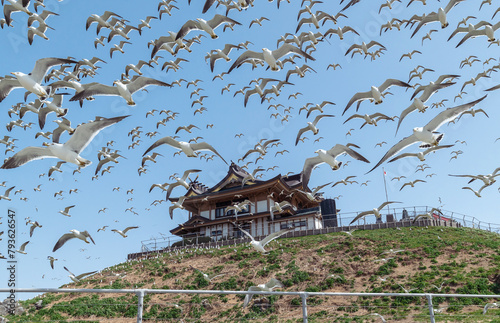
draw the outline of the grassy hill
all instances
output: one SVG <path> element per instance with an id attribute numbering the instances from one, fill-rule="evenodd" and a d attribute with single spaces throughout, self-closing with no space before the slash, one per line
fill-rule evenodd
<path id="1" fill-rule="evenodd" d="M 337 233 L 297 238 L 279 239 L 268 244 L 269 253 L 261 256 L 246 244 L 218 249 L 194 249 L 176 253 L 164 253 L 155 258 L 124 263 L 108 268 L 78 283 L 60 286 L 66 288 L 88 288 L 111 289 L 125 288 L 233 290 L 247 290 L 249 286 L 265 283 L 272 277 L 279 279 L 285 286 L 281 291 L 336 292 L 404 292 L 403 287 L 414 293 L 439 293 L 500 294 L 500 235 L 475 229 L 430 227 L 422 228 L 384 229 L 369 231 L 356 231 L 350 236 L 344 233 Z M 244 295 L 147 294 L 144 301 L 144 318 L 152 321 L 193 322 L 302 322 L 301 297 L 291 296 L 255 296 L 246 308 L 242 308 Z M 137 296 L 120 294 L 48 294 L 23 302 L 28 314 L 7 317 L 12 322 L 35 321 L 92 320 L 96 322 L 134 322 L 137 311 Z M 426 298 L 389 297 L 307 297 L 309 322 L 381 322 L 380 318 L 370 314 L 379 313 L 389 321 L 410 322 L 429 322 Z M 483 306 L 492 300 L 473 298 L 447 298 L 437 297 L 433 299 L 437 321 L 458 322 L 500 322 L 500 309 L 489 309 L 486 315 L 482 315 Z M 227 273 L 209 282 L 189 266 L 195 267 L 207 273 Z M 33 304 L 43 298 L 43 308 L 37 310 Z M 404 249 L 397 254 L 383 253 L 392 249 Z"/>

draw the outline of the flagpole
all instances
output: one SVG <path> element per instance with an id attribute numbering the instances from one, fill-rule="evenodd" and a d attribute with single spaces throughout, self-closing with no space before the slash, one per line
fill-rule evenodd
<path id="1" fill-rule="evenodd" d="M 386 173 L 384 168 L 383 167 L 383 171 L 384 185 L 386 198 L 386 202 L 389 202 L 388 197 L 386 182 Z M 389 204 L 387 205 L 388 211 L 388 215 L 390 211 Z"/>

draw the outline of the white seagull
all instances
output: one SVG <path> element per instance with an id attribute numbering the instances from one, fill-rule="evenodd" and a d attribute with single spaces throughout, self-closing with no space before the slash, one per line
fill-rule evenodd
<path id="1" fill-rule="evenodd" d="M 85 159 L 79 155 L 88 145 L 92 140 L 101 130 L 122 120 L 128 116 L 108 118 L 96 117 L 95 121 L 82 124 L 77 127 L 74 133 L 67 142 L 63 144 L 57 143 L 43 144 L 47 147 L 26 147 L 8 159 L 0 168 L 5 169 L 15 168 L 25 164 L 33 160 L 45 158 L 59 158 L 70 163 L 83 167 L 90 165 L 91 161 Z"/>
<path id="2" fill-rule="evenodd" d="M 77 230 L 74 229 L 69 231 L 72 233 L 67 233 L 61 236 L 59 240 L 56 243 L 52 251 L 54 252 L 64 245 L 67 241 L 74 238 L 78 238 L 86 243 L 90 243 L 87 239 L 88 237 L 92 242 L 94 245 L 95 243 L 94 241 L 88 232 L 86 230 L 81 232 Z"/>
<path id="3" fill-rule="evenodd" d="M 69 101 L 80 101 L 84 99 L 98 95 L 113 96 L 120 96 L 124 98 L 127 102 L 127 104 L 132 106 L 136 104 L 135 103 L 132 98 L 132 94 L 150 85 L 154 85 L 172 87 L 172 85 L 155 79 L 146 77 L 139 76 L 129 83 L 124 84 L 119 80 L 114 81 L 113 83 L 116 87 L 112 86 L 108 86 L 103 84 L 98 83 L 93 85 L 74 95 Z"/>
<path id="4" fill-rule="evenodd" d="M 343 115 L 349 108 L 354 102 L 370 99 L 375 101 L 375 104 L 379 104 L 382 103 L 382 99 L 385 94 L 384 92 L 390 87 L 394 85 L 404 87 L 411 87 L 411 85 L 405 82 L 399 80 L 393 79 L 386 79 L 379 87 L 371 86 L 370 91 L 364 92 L 359 92 L 354 95 L 349 101 L 346 106 L 342 114 Z M 358 103 L 357 110 L 358 110 L 360 102 Z"/>
<path id="5" fill-rule="evenodd" d="M 345 153 L 356 159 L 364 162 L 369 163 L 369 161 L 359 153 L 348 147 L 340 144 L 337 144 L 328 150 L 319 149 L 314 152 L 319 155 L 315 157 L 307 158 L 305 161 L 303 169 L 303 183 L 307 185 L 312 171 L 316 166 L 323 163 L 327 163 L 333 170 L 338 170 L 343 163 L 338 161 L 335 158 Z"/>
<path id="6" fill-rule="evenodd" d="M 229 74 L 234 68 L 241 66 L 245 62 L 253 59 L 261 61 L 265 61 L 270 67 L 272 71 L 279 71 L 279 66 L 277 62 L 280 58 L 288 54 L 293 53 L 300 55 L 308 59 L 315 60 L 312 56 L 301 50 L 301 49 L 290 44 L 284 44 L 277 49 L 272 51 L 266 48 L 262 48 L 262 52 L 261 53 L 249 50 L 244 52 L 237 58 L 228 71 Z"/>
<path id="7" fill-rule="evenodd" d="M 87 276 L 91 275 L 97 272 L 98 271 L 87 272 L 89 273 L 83 273 L 77 276 L 76 276 L 70 271 L 65 267 L 63 268 L 70 273 L 69 278 L 70 276 L 70 279 L 77 283 L 82 279 Z"/>
<path id="8" fill-rule="evenodd" d="M 334 115 L 331 115 L 321 114 L 316 116 L 313 122 L 307 122 L 307 126 L 303 128 L 300 129 L 297 135 L 295 145 L 297 145 L 303 133 L 308 131 L 312 131 L 314 135 L 318 134 L 319 130 L 316 126 L 319 121 L 320 120 L 324 117 L 334 117 Z"/>
<path id="9" fill-rule="evenodd" d="M 268 283 L 264 284 L 260 284 L 256 286 L 250 286 L 248 290 L 249 291 L 267 291 L 271 292 L 274 288 L 283 288 L 284 286 L 280 281 L 274 278 L 271 278 L 271 279 Z M 246 307 L 252 298 L 254 294 L 247 294 L 245 297 L 243 307 Z"/>
<path id="10" fill-rule="evenodd" d="M 268 243 L 277 238 L 294 230 L 293 228 L 289 228 L 278 231 L 270 234 L 262 240 L 261 241 L 257 241 L 245 230 L 240 227 L 237 228 L 240 230 L 251 239 L 250 244 L 251 246 L 259 252 L 263 253 L 263 254 L 267 252 L 264 248 Z"/>
<path id="11" fill-rule="evenodd" d="M 9 198 L 9 195 L 13 188 L 14 190 L 15 186 L 11 186 L 13 187 L 8 188 L 3 195 L 0 195 L 0 202 L 3 199 L 10 201 L 11 201 L 11 198 Z"/>
<path id="12" fill-rule="evenodd" d="M 283 212 L 285 208 L 291 208 L 295 211 L 298 209 L 288 201 L 284 201 L 277 203 L 279 202 L 275 201 L 274 202 L 271 206 L 269 211 L 271 216 L 271 220 L 274 221 L 274 212 L 278 213 L 282 213 Z"/>
<path id="13" fill-rule="evenodd" d="M 24 87 L 28 91 L 37 95 L 39 98 L 44 99 L 48 97 L 51 92 L 50 87 L 40 85 L 45 75 L 52 66 L 71 63 L 77 63 L 76 61 L 68 59 L 56 58 L 43 58 L 36 61 L 35 65 L 31 73 L 27 74 L 20 72 L 10 72 L 16 77 L 5 77 L 0 80 L 0 102 L 6 98 L 12 89 Z"/>
<path id="14" fill-rule="evenodd" d="M 361 212 L 349 223 L 351 224 L 358 220 L 359 219 L 371 214 L 373 214 L 377 217 L 375 218 L 381 219 L 381 215 L 380 211 L 387 205 L 394 203 L 400 203 L 402 202 L 388 201 L 383 203 L 377 208 L 373 208 L 372 210 Z"/>
<path id="15" fill-rule="evenodd" d="M 143 156 L 153 149 L 163 144 L 167 144 L 175 148 L 179 149 L 183 152 L 189 157 L 197 157 L 198 153 L 196 152 L 206 150 L 211 151 L 219 157 L 227 164 L 227 163 L 219 153 L 209 144 L 205 142 L 195 143 L 190 143 L 182 141 L 177 141 L 172 137 L 168 136 L 158 140 L 149 147 L 143 155 Z"/>
<path id="16" fill-rule="evenodd" d="M 137 226 L 131 226 L 133 227 L 128 227 L 121 231 L 121 230 L 114 229 L 110 230 L 119 234 L 124 238 L 128 237 L 127 236 L 126 234 L 129 230 L 134 229 L 140 228 Z"/>
<path id="17" fill-rule="evenodd" d="M 464 112 L 483 100 L 486 96 L 486 95 L 479 99 L 456 107 L 446 109 L 436 116 L 423 127 L 417 127 L 413 128 L 413 134 L 404 138 L 387 151 L 387 152 L 381 159 L 368 173 L 372 171 L 385 161 L 393 156 L 403 149 L 417 142 L 424 142 L 420 146 L 420 148 L 428 148 L 434 146 L 438 146 L 444 135 L 436 133 L 437 129 L 442 125 L 453 120 L 459 116 Z"/>
<path id="18" fill-rule="evenodd" d="M 22 244 L 20 248 L 17 250 L 15 251 L 22 254 L 28 254 L 25 252 L 25 248 L 26 246 L 29 242 L 30 241 L 26 241 L 26 242 Z"/>
<path id="19" fill-rule="evenodd" d="M 184 24 L 176 35 L 175 40 L 181 39 L 185 37 L 191 30 L 201 30 L 206 32 L 210 35 L 212 39 L 218 38 L 214 31 L 216 28 L 222 24 L 227 23 L 232 25 L 236 24 L 241 25 L 240 23 L 228 17 L 218 14 L 217 14 L 210 20 L 206 21 L 202 18 L 198 18 L 195 20 L 189 20 Z"/>

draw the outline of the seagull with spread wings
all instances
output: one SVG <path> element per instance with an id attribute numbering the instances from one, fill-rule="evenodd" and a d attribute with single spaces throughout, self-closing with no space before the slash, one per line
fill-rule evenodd
<path id="1" fill-rule="evenodd" d="M 361 212 L 349 223 L 351 224 L 360 219 L 366 216 L 371 214 L 375 215 L 376 218 L 381 219 L 381 210 L 386 206 L 393 203 L 402 203 L 400 202 L 391 201 L 387 201 L 383 203 L 377 208 L 373 208 L 372 210 Z"/>
<path id="2" fill-rule="evenodd" d="M 35 65 L 31 73 L 27 74 L 20 72 L 10 72 L 15 77 L 7 77 L 0 79 L 0 102 L 6 98 L 12 89 L 24 87 L 28 91 L 37 95 L 41 99 L 47 98 L 51 92 L 51 87 L 43 86 L 41 84 L 47 71 L 53 66 L 58 65 L 72 63 L 76 64 L 78 62 L 69 59 L 55 58 L 43 58 L 36 61 Z"/>
<path id="3" fill-rule="evenodd" d="M 272 71 L 278 71 L 279 67 L 278 60 L 282 57 L 288 54 L 293 53 L 297 54 L 311 60 L 316 60 L 312 56 L 308 54 L 299 48 L 294 46 L 290 44 L 285 43 L 277 49 L 272 51 L 266 48 L 262 48 L 262 52 L 257 52 L 248 50 L 243 53 L 237 58 L 228 71 L 229 74 L 234 68 L 240 67 L 244 62 L 254 59 L 260 61 L 264 61 L 268 64 Z"/>
<path id="4" fill-rule="evenodd" d="M 307 185 L 312 171 L 316 166 L 323 163 L 327 163 L 333 170 L 338 170 L 343 163 L 336 160 L 339 155 L 347 154 L 353 158 L 364 162 L 369 163 L 367 159 L 357 152 L 347 146 L 337 144 L 329 150 L 319 149 L 314 152 L 319 156 L 308 158 L 306 159 L 304 164 L 303 171 L 303 183 Z"/>
<path id="5" fill-rule="evenodd" d="M 210 35 L 212 39 L 218 38 L 214 31 L 219 26 L 226 23 L 232 25 L 240 25 L 242 24 L 226 16 L 221 15 L 217 13 L 212 19 L 207 21 L 201 18 L 197 18 L 196 20 L 189 20 L 184 24 L 176 35 L 175 40 L 182 39 L 192 30 L 201 30 L 206 32 Z"/>
<path id="6" fill-rule="evenodd" d="M 121 121 L 128 116 L 122 116 L 120 117 L 109 118 L 96 117 L 96 120 L 79 125 L 74 132 L 74 133 L 66 143 L 62 144 L 54 142 L 48 144 L 44 142 L 45 147 L 26 147 L 8 159 L 0 168 L 5 169 L 15 168 L 25 164 L 33 160 L 45 158 L 58 158 L 81 167 L 86 167 L 92 163 L 79 155 L 89 144 L 98 133 L 103 129 Z"/>
<path id="7" fill-rule="evenodd" d="M 173 189 L 174 188 L 178 186 L 182 186 L 187 189 L 189 189 L 190 185 L 187 181 L 188 177 L 191 173 L 195 173 L 200 172 L 202 171 L 198 169 L 191 169 L 184 171 L 184 172 L 181 178 L 175 176 L 171 176 L 177 181 L 168 185 L 170 186 L 167 188 L 166 199 L 168 199 Z M 153 187 L 152 185 L 150 190 L 150 192 Z"/>
<path id="8" fill-rule="evenodd" d="M 251 239 L 250 244 L 255 250 L 264 254 L 268 252 L 263 248 L 267 245 L 267 244 L 273 240 L 278 238 L 283 235 L 294 230 L 293 228 L 287 228 L 270 234 L 262 240 L 260 241 L 256 241 L 250 233 L 238 226 L 238 229 L 246 235 Z"/>
<path id="9" fill-rule="evenodd" d="M 307 132 L 308 131 L 312 131 L 314 135 L 318 134 L 319 130 L 316 126 L 319 121 L 320 120 L 324 117 L 334 117 L 334 115 L 331 115 L 321 114 L 316 116 L 313 122 L 307 122 L 307 126 L 303 128 L 300 129 L 297 135 L 295 145 L 297 145 L 303 133 Z"/>
<path id="10" fill-rule="evenodd" d="M 103 84 L 97 83 L 75 94 L 69 101 L 80 101 L 87 98 L 100 95 L 109 96 L 120 96 L 124 98 L 127 102 L 127 104 L 132 106 L 136 104 L 132 98 L 132 94 L 148 86 L 153 85 L 172 87 L 172 85 L 152 78 L 137 76 L 129 83 L 124 83 L 118 79 L 112 83 L 117 86 L 108 86 Z"/>
<path id="11" fill-rule="evenodd" d="M 424 142 L 420 146 L 420 148 L 429 148 L 433 146 L 438 146 L 444 135 L 436 133 L 437 129 L 442 125 L 453 120 L 472 107 L 486 98 L 486 95 L 479 99 L 456 107 L 446 109 L 436 116 L 423 127 L 417 127 L 413 128 L 413 134 L 404 138 L 388 150 L 386 154 L 381 159 L 368 173 L 372 171 L 400 151 L 409 146 L 419 142 Z"/>
<path id="12" fill-rule="evenodd" d="M 206 142 L 195 143 L 191 143 L 182 141 L 178 141 L 172 137 L 167 136 L 158 140 L 149 147 L 143 155 L 144 156 L 150 151 L 163 144 L 166 144 L 175 148 L 176 148 L 185 153 L 186 156 L 191 157 L 198 157 L 198 151 L 211 151 L 223 160 L 227 165 L 227 163 L 221 155 L 211 145 Z"/>
<path id="13" fill-rule="evenodd" d="M 264 284 L 260 284 L 256 286 L 250 286 L 248 290 L 249 291 L 267 291 L 271 292 L 274 288 L 283 288 L 284 286 L 280 281 L 275 278 L 271 278 L 271 279 L 268 283 Z M 243 307 L 246 307 L 252 298 L 254 294 L 247 294 L 244 299 L 244 302 Z"/>
<path id="14" fill-rule="evenodd" d="M 206 281 L 210 282 L 217 277 L 219 277 L 225 275 L 226 273 L 217 274 L 213 274 L 209 275 L 196 268 L 191 265 L 190 264 L 190 268 L 201 274 Z"/>
<path id="15" fill-rule="evenodd" d="M 86 230 L 81 232 L 77 230 L 73 229 L 69 231 L 72 233 L 67 233 L 61 236 L 57 242 L 56 243 L 52 251 L 54 252 L 60 248 L 69 240 L 74 238 L 78 238 L 86 243 L 90 243 L 87 239 L 88 237 L 92 242 L 94 245 L 95 243 L 94 241 L 88 232 Z"/>
<path id="16" fill-rule="evenodd" d="M 358 92 L 350 99 L 343 112 L 342 115 L 346 112 L 353 103 L 358 102 L 357 111 L 361 102 L 357 101 L 371 100 L 378 104 L 382 103 L 382 99 L 385 94 L 384 92 L 391 86 L 411 87 L 411 85 L 405 82 L 399 80 L 393 79 L 386 79 L 379 87 L 371 86 L 371 90 L 366 92 Z"/>
<path id="17" fill-rule="evenodd" d="M 65 270 L 69 272 L 70 276 L 69 274 L 70 279 L 76 283 L 80 282 L 80 280 L 87 276 L 91 275 L 97 272 L 98 271 L 87 272 L 89 273 L 83 273 L 77 276 L 76 276 L 70 271 L 65 267 L 64 268 Z"/>
<path id="18" fill-rule="evenodd" d="M 137 226 L 131 226 L 133 227 L 128 227 L 123 230 L 112 229 L 111 231 L 115 232 L 119 234 L 124 238 L 128 237 L 127 236 L 126 234 L 129 230 L 134 229 L 140 228 Z"/>

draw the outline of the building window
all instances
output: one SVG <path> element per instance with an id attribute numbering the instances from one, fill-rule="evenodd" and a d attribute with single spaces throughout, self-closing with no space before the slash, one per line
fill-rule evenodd
<path id="1" fill-rule="evenodd" d="M 233 216 L 235 215 L 235 211 L 231 209 L 227 211 L 227 214 L 225 211 L 227 207 L 240 202 L 244 201 L 244 199 L 239 199 L 241 200 L 236 200 L 224 202 L 216 203 L 215 216 L 215 218 L 225 217 L 226 216 Z M 238 211 L 238 215 L 242 214 L 246 214 L 250 212 L 250 207 L 248 204 L 245 209 L 239 212 Z"/>
<path id="2" fill-rule="evenodd" d="M 232 235 L 236 238 L 247 237 L 243 232 L 236 227 L 234 227 L 233 232 L 234 234 Z M 250 224 L 246 223 L 246 224 L 241 225 L 241 228 L 246 231 L 250 233 L 251 227 L 250 229 Z"/>
<path id="3" fill-rule="evenodd" d="M 282 230 L 287 228 L 290 227 L 294 228 L 297 230 L 302 230 L 302 227 L 307 227 L 307 221 L 305 220 L 297 220 L 293 221 L 283 222 L 280 224 L 280 229 Z"/>
<path id="4" fill-rule="evenodd" d="M 212 239 L 218 241 L 222 239 L 222 230 L 213 230 L 212 232 L 211 230 L 211 235 Z"/>

